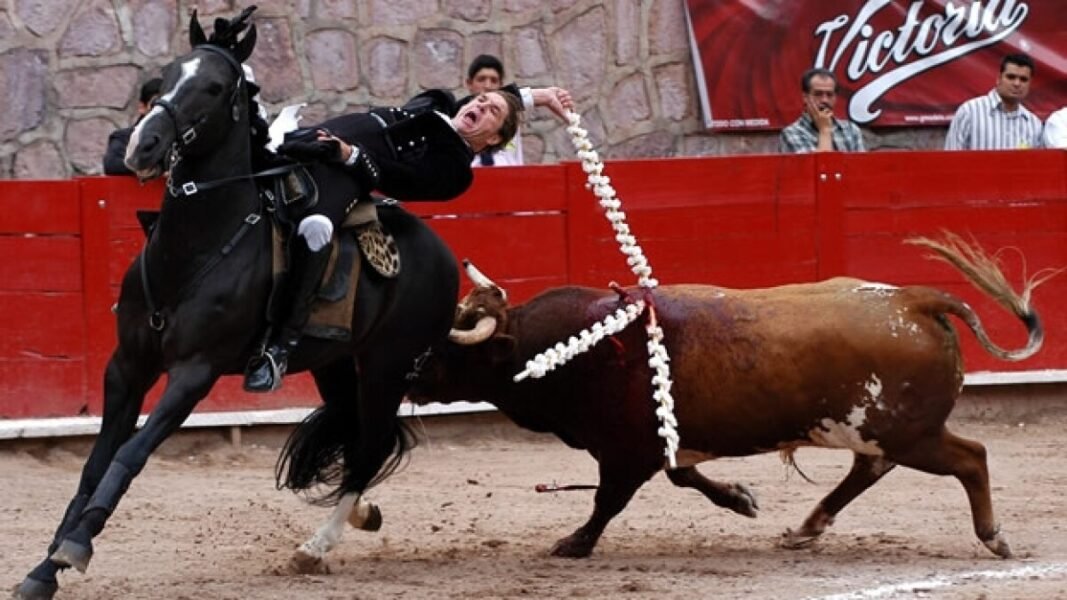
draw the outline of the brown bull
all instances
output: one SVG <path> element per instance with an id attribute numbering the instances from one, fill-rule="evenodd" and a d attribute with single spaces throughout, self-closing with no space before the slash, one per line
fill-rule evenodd
<path id="1" fill-rule="evenodd" d="M 974 311 L 957 297 L 929 287 L 895 287 L 847 278 L 765 289 L 739 290 L 697 285 L 662 286 L 651 293 L 670 357 L 679 440 L 678 469 L 666 471 L 673 484 L 697 489 L 717 504 L 754 517 L 756 500 L 744 487 L 710 481 L 692 466 L 705 460 L 814 446 L 850 449 L 855 454 L 851 471 L 814 509 L 798 530 L 786 532 L 785 545 L 796 547 L 815 540 L 845 506 L 899 463 L 932 474 L 956 476 L 968 493 L 976 535 L 993 553 L 1006 558 L 1012 553 L 994 518 L 984 446 L 948 432 L 945 423 L 962 388 L 964 371 L 958 341 L 947 315 L 960 317 L 989 352 L 1004 360 L 1022 360 L 1039 350 L 1043 335 L 1038 317 L 1029 304 L 1030 291 L 1040 283 L 1035 277 L 1019 295 L 1007 284 L 994 261 L 954 236 L 941 243 L 925 239 L 911 240 L 933 250 L 1021 320 L 1030 334 L 1026 348 L 1007 352 L 991 343 Z M 460 305 L 450 342 L 427 361 L 409 397 L 418 402 L 469 400 L 490 402 L 523 428 L 555 434 L 572 447 L 588 450 L 598 462 L 600 482 L 591 519 L 552 548 L 557 556 L 589 556 L 608 522 L 622 510 L 639 487 L 665 466 L 663 439 L 658 438 L 644 326 L 633 325 L 541 379 L 512 382 L 527 360 L 616 310 L 627 299 L 610 291 L 577 287 L 552 288 L 521 306 L 508 307 L 504 291 L 469 267 L 476 286 Z"/>

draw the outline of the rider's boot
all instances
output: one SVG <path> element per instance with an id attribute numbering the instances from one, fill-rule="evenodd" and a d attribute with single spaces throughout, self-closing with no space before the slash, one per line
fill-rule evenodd
<path id="1" fill-rule="evenodd" d="M 320 281 L 329 261 L 330 253 L 329 245 L 317 251 L 311 251 L 302 239 L 297 238 L 294 245 L 293 268 L 292 275 L 295 279 L 296 288 L 288 317 L 282 325 L 279 334 L 260 356 L 255 357 L 250 361 L 245 373 L 244 390 L 251 392 L 269 392 L 281 388 L 282 377 L 287 371 L 288 359 L 297 346 L 303 329 L 310 315 Z"/>

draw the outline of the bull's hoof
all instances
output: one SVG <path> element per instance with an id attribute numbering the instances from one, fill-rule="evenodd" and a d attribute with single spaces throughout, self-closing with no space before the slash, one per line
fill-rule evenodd
<path id="1" fill-rule="evenodd" d="M 16 587 L 12 597 L 18 600 L 51 600 L 58 591 L 58 584 L 55 580 L 49 581 L 41 581 L 30 577 L 26 577 L 21 584 Z"/>
<path id="2" fill-rule="evenodd" d="M 982 540 L 984 545 L 992 552 L 1001 558 L 1006 559 L 1010 559 L 1014 556 L 1009 544 L 1002 534 L 997 532 L 992 539 Z"/>
<path id="3" fill-rule="evenodd" d="M 331 573 L 329 567 L 323 558 L 311 555 L 300 549 L 297 549 L 290 558 L 288 565 L 288 570 L 290 574 L 313 575 L 322 575 Z"/>
<path id="4" fill-rule="evenodd" d="M 555 557 L 576 559 L 589 557 L 595 544 L 581 539 L 574 535 L 558 540 L 549 553 Z"/>
<path id="5" fill-rule="evenodd" d="M 55 563 L 61 567 L 73 567 L 77 570 L 82 573 L 86 571 L 93 554 L 91 542 L 83 543 L 74 541 L 70 538 L 67 538 L 62 541 L 57 549 L 49 558 Z"/>
<path id="6" fill-rule="evenodd" d="M 377 505 L 368 503 L 366 511 L 361 511 L 354 509 L 349 515 L 348 522 L 353 528 L 366 531 L 379 531 L 383 523 L 382 513 Z"/>
<path id="7" fill-rule="evenodd" d="M 735 504 L 730 508 L 737 513 L 752 518 L 756 518 L 758 513 L 759 507 L 757 499 L 753 491 L 745 485 L 740 483 L 734 483 L 732 486 Z"/>
<path id="8" fill-rule="evenodd" d="M 809 547 L 820 537 L 821 532 L 795 531 L 791 529 L 787 529 L 782 535 L 779 541 L 779 546 L 788 549 L 801 549 Z"/>

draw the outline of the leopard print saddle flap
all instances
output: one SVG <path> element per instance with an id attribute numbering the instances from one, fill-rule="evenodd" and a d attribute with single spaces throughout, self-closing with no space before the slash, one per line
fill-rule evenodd
<path id="1" fill-rule="evenodd" d="M 398 247 L 392 235 L 384 229 L 381 223 L 377 219 L 377 212 L 373 202 L 360 202 L 349 214 L 342 226 L 342 231 L 351 228 L 354 232 L 362 254 L 371 268 L 384 278 L 394 278 L 399 274 L 401 265 Z"/>

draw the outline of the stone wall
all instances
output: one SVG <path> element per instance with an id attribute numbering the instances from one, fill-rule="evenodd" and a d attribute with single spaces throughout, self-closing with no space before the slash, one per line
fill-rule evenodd
<path id="1" fill-rule="evenodd" d="M 296 102 L 308 102 L 305 123 L 375 104 L 394 104 L 427 87 L 445 87 L 460 92 L 469 59 L 482 52 L 500 55 L 509 71 L 507 78 L 524 85 L 561 85 L 572 91 L 591 136 L 607 157 L 664 156 L 774 152 L 777 134 L 707 134 L 702 128 L 684 14 L 684 0 L 257 0 L 259 40 L 251 61 L 269 109 Z M 108 132 L 131 122 L 139 83 L 157 74 L 161 66 L 187 50 L 187 17 L 195 5 L 207 29 L 212 17 L 233 15 L 245 3 L 223 0 L 0 0 L 0 178 L 55 178 L 99 173 Z M 572 154 L 561 124 L 543 112 L 532 116 L 522 130 L 526 163 L 555 162 Z M 937 148 L 942 144 L 943 129 L 894 130 L 888 135 L 868 134 L 870 147 Z"/>

